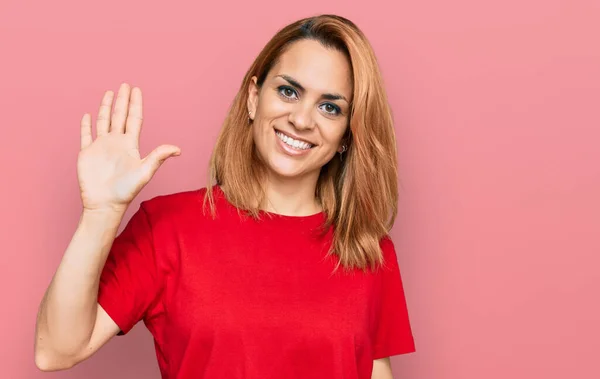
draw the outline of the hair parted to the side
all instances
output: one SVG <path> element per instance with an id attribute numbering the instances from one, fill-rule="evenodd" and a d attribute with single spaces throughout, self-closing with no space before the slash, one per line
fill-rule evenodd
<path id="1" fill-rule="evenodd" d="M 342 17 L 334 15 L 320 15 L 299 20 L 283 28 L 267 43 L 247 72 L 223 125 L 210 161 L 209 182 L 220 186 L 230 203 L 257 218 L 266 195 L 262 186 L 267 171 L 256 154 L 247 109 L 248 89 L 253 76 L 257 76 L 259 88 L 282 53 L 294 42 L 304 39 L 317 40 L 325 46 L 343 52 L 348 57 L 352 70 L 353 91 L 348 131 L 344 139 L 348 149 L 341 162 L 336 156 L 322 168 L 315 193 L 327 217 L 324 228 L 333 227 L 333 241 L 329 254 L 339 255 L 339 264 L 346 269 L 373 269 L 384 262 L 379 241 L 388 234 L 396 218 L 398 202 L 397 165 L 395 135 L 392 116 L 377 60 L 370 43 L 354 23 Z M 214 217 L 215 205 L 211 190 L 207 190 L 205 199 Z"/>

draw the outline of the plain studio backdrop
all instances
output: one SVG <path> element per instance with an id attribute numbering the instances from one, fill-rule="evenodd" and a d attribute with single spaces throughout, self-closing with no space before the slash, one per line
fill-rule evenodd
<path id="1" fill-rule="evenodd" d="M 130 207 L 125 222 L 144 198 L 205 186 L 207 163 L 220 126 L 249 65 L 271 36 L 290 21 L 321 13 L 336 13 L 351 19 L 368 35 L 378 57 L 394 114 L 403 191 L 398 220 L 391 234 L 397 247 L 417 349 L 416 353 L 391 359 L 396 379 L 528 379 L 599 378 L 600 266 L 600 1 L 596 0 L 495 1 L 457 0 L 322 2 L 309 0 L 292 2 L 267 1 L 233 2 L 62 1 L 42 2 L 1 0 L 0 5 L 0 240 L 2 263 L 0 267 L 0 377 L 8 379 L 61 378 L 101 379 L 160 378 L 151 337 L 141 323 L 128 336 L 115 338 L 89 360 L 66 372 L 47 374 L 36 371 L 33 358 L 34 325 L 38 304 L 76 227 L 81 208 L 76 177 L 80 119 L 87 111 L 95 117 L 104 90 L 116 91 L 123 80 L 142 89 L 144 97 L 143 155 L 162 142 L 180 145 L 183 154 L 168 161 Z"/>

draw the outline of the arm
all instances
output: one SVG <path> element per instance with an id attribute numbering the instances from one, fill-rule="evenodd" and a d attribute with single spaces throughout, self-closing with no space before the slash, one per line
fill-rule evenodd
<path id="1" fill-rule="evenodd" d="M 84 211 L 82 215 L 77 229 L 43 298 L 38 311 L 35 340 L 35 362 L 38 368 L 45 371 L 52 371 L 70 368 L 93 354 L 120 330 L 118 326 L 97 303 L 100 274 L 102 270 L 122 217 L 121 213 L 100 212 L 96 213 Z"/>
<path id="2" fill-rule="evenodd" d="M 119 331 L 119 327 L 98 304 L 98 297 L 101 275 L 121 221 L 127 207 L 167 158 L 180 154 L 179 148 L 172 145 L 161 145 L 142 159 L 139 153 L 139 138 L 143 119 L 141 90 L 136 87 L 132 91 L 127 83 L 123 83 L 119 90 L 114 109 L 111 114 L 114 93 L 110 90 L 105 92 L 98 114 L 96 140 L 92 136 L 91 115 L 86 113 L 81 121 L 81 149 L 78 157 L 77 170 L 82 201 L 84 210 L 77 229 L 66 251 L 54 277 L 41 302 L 37 317 L 35 341 L 35 363 L 41 370 L 56 370 L 68 368 L 89 357 Z"/>
<path id="3" fill-rule="evenodd" d="M 391 365 L 389 357 L 387 358 L 378 359 L 374 360 L 373 367 L 372 375 L 371 379 L 393 379 Z"/>

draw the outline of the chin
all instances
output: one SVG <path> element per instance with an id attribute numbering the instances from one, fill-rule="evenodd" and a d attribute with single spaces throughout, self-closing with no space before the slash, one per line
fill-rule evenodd
<path id="1" fill-rule="evenodd" d="M 267 167 L 269 171 L 277 176 L 288 178 L 293 178 L 301 176 L 305 174 L 304 170 L 300 167 L 297 162 L 293 162 L 287 159 L 283 158 L 277 158 L 275 159 L 270 159 Z"/>

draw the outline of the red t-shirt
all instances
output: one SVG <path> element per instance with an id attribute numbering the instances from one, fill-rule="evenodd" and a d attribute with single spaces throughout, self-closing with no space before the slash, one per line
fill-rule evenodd
<path id="1" fill-rule="evenodd" d="M 355 270 L 348 274 L 341 267 L 334 275 L 335 257 L 324 258 L 331 242 L 331 230 L 320 238 L 316 228 L 325 220 L 324 213 L 298 217 L 263 213 L 261 221 L 239 216 L 235 207 L 227 201 L 219 187 L 214 187 L 217 207 L 217 219 L 202 211 L 204 189 L 160 196 L 144 202 L 115 240 L 102 273 L 98 301 L 125 335 L 141 319 L 155 339 L 158 362 L 163 378 L 218 379 L 226 378 L 287 379 L 299 378 L 370 379 L 374 359 L 415 351 L 402 283 L 393 243 L 387 237 L 380 242 L 387 266 L 375 272 Z"/>

